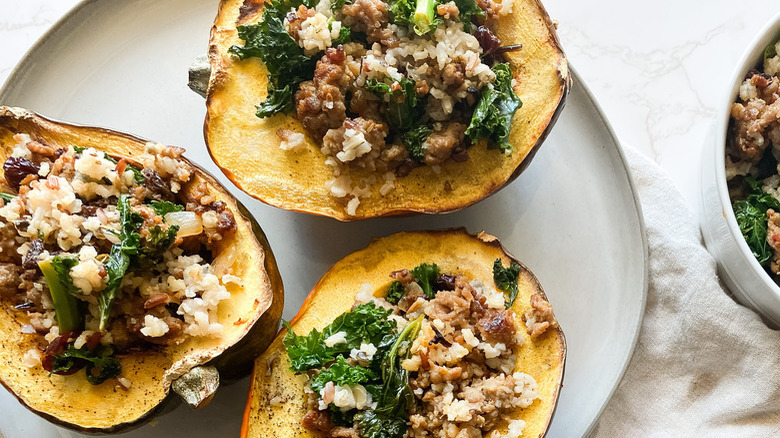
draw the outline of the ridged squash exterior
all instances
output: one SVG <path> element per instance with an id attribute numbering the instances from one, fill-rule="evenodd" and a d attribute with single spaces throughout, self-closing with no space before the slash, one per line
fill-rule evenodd
<path id="1" fill-rule="evenodd" d="M 257 57 L 241 61 L 227 53 L 230 46 L 244 44 L 237 34 L 236 26 L 258 22 L 262 14 L 263 0 L 222 0 L 211 34 L 209 52 L 211 75 L 207 95 L 207 113 L 204 128 L 206 143 L 215 162 L 234 183 L 251 196 L 276 207 L 330 217 L 345 221 L 413 213 L 444 213 L 462 209 L 494 193 L 517 177 L 526 167 L 554 124 L 563 107 L 571 82 L 567 61 L 559 43 L 554 26 L 539 0 L 514 0 L 512 13 L 498 18 L 497 35 L 504 44 L 523 44 L 522 50 L 506 54 L 516 81 L 514 89 L 523 104 L 514 116 L 509 140 L 515 151 L 508 157 L 495 150 L 488 150 L 484 141 L 470 148 L 468 161 L 460 163 L 447 161 L 437 173 L 429 166 L 417 167 L 409 175 L 395 179 L 395 189 L 383 197 L 379 192 L 380 184 L 374 185 L 371 197 L 363 199 L 354 216 L 348 215 L 343 203 L 330 195 L 325 183 L 333 177 L 331 167 L 324 163 L 325 155 L 308 135 L 305 148 L 299 152 L 282 151 L 276 131 L 280 128 L 306 132 L 295 117 L 282 115 L 262 119 L 255 116 L 256 106 L 267 97 L 267 69 Z M 371 174 L 352 170 L 353 181 Z"/>
<path id="2" fill-rule="evenodd" d="M 309 294 L 300 311 L 290 322 L 292 328 L 298 335 L 305 335 L 315 328 L 321 330 L 341 314 L 350 310 L 354 303 L 355 294 L 366 283 L 375 291 L 384 291 L 391 282 L 389 272 L 432 262 L 438 264 L 443 272 L 459 274 L 484 281 L 492 281 L 493 261 L 500 258 L 506 267 L 513 259 L 503 248 L 495 237 L 484 233 L 471 235 L 462 229 L 439 231 L 405 232 L 373 240 L 369 246 L 345 257 L 328 270 Z M 282 341 L 287 329 L 282 329 L 266 352 L 255 361 L 252 383 L 244 416 L 241 437 L 246 438 L 292 438 L 297 437 L 316 438 L 315 434 L 301 426 L 301 421 L 308 409 L 304 392 L 306 377 L 289 371 L 289 361 Z M 565 337 L 559 325 L 550 329 L 535 339 L 530 338 L 519 318 L 516 318 L 525 341 L 517 351 L 517 370 L 530 374 L 538 383 L 539 400 L 526 409 L 519 409 L 506 420 L 521 419 L 526 421 L 523 437 L 542 437 L 546 432 L 554 413 L 563 379 L 566 351 Z M 511 310 L 519 316 L 530 308 L 529 297 L 537 292 L 546 299 L 538 279 L 521 263 L 521 271 L 518 282 L 519 292 Z"/>
<path id="3" fill-rule="evenodd" d="M 239 255 L 232 266 L 233 274 L 243 279 L 243 287 L 231 283 L 227 286 L 232 296 L 219 304 L 218 320 L 224 327 L 224 334 L 219 338 L 190 338 L 178 346 L 157 347 L 146 351 L 118 355 L 122 368 L 122 375 L 133 383 L 128 390 L 118 390 L 109 381 L 97 386 L 88 383 L 83 372 L 67 376 L 53 375 L 39 367 L 29 368 L 23 364 L 23 355 L 36 345 L 33 336 L 21 334 L 21 327 L 30 321 L 23 310 L 14 310 L 12 299 L 0 297 L 0 382 L 30 410 L 59 425 L 84 432 L 109 433 L 140 425 L 161 410 L 169 395 L 172 382 L 194 367 L 205 364 L 215 365 L 223 377 L 233 378 L 249 372 L 252 360 L 268 346 L 277 331 L 283 305 L 283 287 L 273 254 L 262 230 L 244 207 L 207 172 L 193 165 L 196 169 L 193 180 L 183 187 L 186 192 L 204 181 L 217 200 L 225 202 L 235 216 L 237 227 L 234 237 L 222 241 L 219 252 L 232 245 Z M 79 146 L 96 148 L 116 157 L 132 158 L 142 153 L 147 141 L 125 134 L 99 128 L 79 126 L 53 121 L 21 108 L 0 107 L 0 160 L 4 162 L 14 148 L 14 133 L 28 133 L 34 139 L 56 147 Z M 5 180 L 0 168 L 0 182 Z"/>

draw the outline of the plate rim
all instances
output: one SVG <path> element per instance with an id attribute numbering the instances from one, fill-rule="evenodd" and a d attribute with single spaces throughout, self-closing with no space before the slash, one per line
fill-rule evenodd
<path id="1" fill-rule="evenodd" d="M 618 387 L 624 379 L 629 366 L 636 352 L 642 325 L 645 317 L 646 306 L 649 287 L 649 249 L 646 226 L 636 184 L 625 154 L 624 147 L 615 132 L 613 127 L 595 96 L 567 57 L 569 70 L 573 81 L 571 86 L 581 88 L 587 100 L 594 108 L 607 133 L 615 145 L 615 151 L 620 159 L 621 168 L 627 179 L 639 227 L 640 240 L 642 245 L 643 271 L 639 313 L 629 351 L 620 364 L 621 371 L 610 389 L 604 402 L 581 436 L 585 437 L 591 434 L 595 428 Z M 34 42 L 24 54 L 10 72 L 0 88 L 0 103 L 9 93 L 13 79 L 29 68 L 30 61 L 40 49 L 56 33 L 85 8 L 103 0 L 80 0 L 67 11 Z"/>
<path id="2" fill-rule="evenodd" d="M 643 282 L 641 295 L 640 314 L 635 329 L 634 338 L 632 342 L 630 351 L 621 365 L 622 369 L 618 378 L 609 392 L 609 395 L 582 436 L 587 436 L 591 434 L 600 420 L 601 416 L 625 377 L 626 373 L 635 354 L 645 316 L 649 284 L 649 246 L 647 238 L 647 231 L 642 208 L 635 182 L 622 145 L 604 111 L 592 92 L 575 68 L 570 63 L 569 67 L 572 72 L 572 76 L 575 81 L 573 86 L 581 87 L 585 95 L 598 114 L 601 121 L 615 144 L 617 153 L 620 158 L 621 164 L 629 183 L 629 188 L 633 197 L 639 226 L 639 230 L 642 243 L 643 261 Z M 2 90 L 0 90 L 0 98 L 2 98 Z"/>

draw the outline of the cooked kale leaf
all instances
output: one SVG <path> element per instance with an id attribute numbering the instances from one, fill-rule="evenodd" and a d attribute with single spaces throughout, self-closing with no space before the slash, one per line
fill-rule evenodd
<path id="1" fill-rule="evenodd" d="M 16 195 L 7 193 L 0 193 L 0 199 L 2 199 L 6 202 L 10 202 L 12 200 L 16 197 Z"/>
<path id="2" fill-rule="evenodd" d="M 433 288 L 433 284 L 440 273 L 440 270 L 437 264 L 432 264 L 422 263 L 413 269 L 411 272 L 414 277 L 416 282 L 421 286 L 426 297 L 432 300 L 435 296 L 435 292 Z"/>
<path id="3" fill-rule="evenodd" d="M 395 0 L 390 5 L 389 9 L 390 21 L 397 25 L 404 26 L 409 26 L 413 25 L 413 18 L 416 6 L 416 0 Z"/>
<path id="4" fill-rule="evenodd" d="M 767 241 L 768 225 L 767 210 L 772 209 L 780 212 L 780 202 L 770 194 L 763 191 L 761 187 L 762 183 L 754 177 L 748 176 L 745 181 L 751 191 L 746 199 L 734 202 L 733 207 L 736 218 L 742 234 L 756 259 L 764 266 L 768 263 L 772 256 L 772 250 Z"/>
<path id="5" fill-rule="evenodd" d="M 261 21 L 255 24 L 238 26 L 238 35 L 244 42 L 244 46 L 234 45 L 228 51 L 242 60 L 254 57 L 260 58 L 270 73 L 267 100 L 258 107 L 257 113 L 258 117 L 267 117 L 275 114 L 292 112 L 293 106 L 293 95 L 299 84 L 312 78 L 318 57 L 305 56 L 303 50 L 286 30 L 283 21 L 285 16 L 290 10 L 303 4 L 310 7 L 315 5 L 311 2 L 292 0 L 272 0 L 265 4 Z"/>
<path id="6" fill-rule="evenodd" d="M 509 267 L 504 267 L 500 259 L 495 259 L 493 267 L 493 275 L 494 281 L 497 287 L 508 294 L 508 298 L 505 303 L 505 307 L 508 309 L 513 305 L 518 293 L 518 279 L 521 269 L 520 265 L 516 261 L 512 260 Z"/>
<path id="7" fill-rule="evenodd" d="M 291 85 L 285 85 L 282 89 L 277 88 L 271 76 L 269 76 L 269 82 L 267 87 L 268 93 L 267 98 L 257 106 L 256 116 L 260 118 L 269 117 L 276 114 L 287 114 L 292 113 L 295 109 L 293 99 L 293 93 Z"/>
<path id="8" fill-rule="evenodd" d="M 311 387 L 315 392 L 319 392 L 324 387 L 327 382 L 332 381 L 336 385 L 347 385 L 351 386 L 359 384 L 365 384 L 379 377 L 369 368 L 350 365 L 343 356 L 338 356 L 337 360 L 327 368 L 323 369 L 311 382 Z"/>
<path id="9" fill-rule="evenodd" d="M 777 42 L 773 42 L 766 47 L 765 48 L 763 52 L 763 57 L 764 61 L 777 55 L 776 46 Z"/>
<path id="10" fill-rule="evenodd" d="M 143 245 L 140 249 L 136 268 L 139 266 L 143 267 L 154 266 L 162 260 L 164 254 L 171 246 L 175 241 L 179 227 L 175 225 L 171 225 L 165 229 L 159 226 L 154 226 L 148 229 L 149 233 L 146 237 Z"/>
<path id="11" fill-rule="evenodd" d="M 331 4 L 331 10 L 334 11 L 340 11 L 347 2 L 346 0 L 333 0 Z"/>
<path id="12" fill-rule="evenodd" d="M 70 270 L 79 263 L 76 258 L 57 256 L 51 258 L 51 265 L 59 278 L 59 282 L 64 288 L 66 292 L 73 296 L 79 296 L 84 294 L 79 288 L 74 285 Z"/>
<path id="13" fill-rule="evenodd" d="M 471 32 L 472 26 L 472 20 L 474 16 L 483 20 L 486 16 L 485 11 L 479 7 L 475 0 L 454 0 L 459 12 L 458 15 L 459 20 L 463 23 L 463 29 L 467 32 Z"/>
<path id="14" fill-rule="evenodd" d="M 73 345 L 69 345 L 67 349 L 59 355 L 54 356 L 52 364 L 52 372 L 58 372 L 67 371 L 75 367 L 85 366 L 86 375 L 87 381 L 93 385 L 98 385 L 110 378 L 117 377 L 121 372 L 121 366 L 118 360 L 112 357 L 113 349 L 109 347 L 101 347 L 94 352 L 83 347 L 77 350 Z"/>
<path id="15" fill-rule="evenodd" d="M 139 254 L 140 246 L 140 235 L 137 231 L 143 221 L 142 217 L 137 213 L 132 211 L 129 202 L 129 195 L 123 194 L 118 198 L 117 209 L 120 214 L 120 242 L 112 246 L 106 266 L 108 280 L 106 286 L 98 298 L 98 306 L 101 331 L 105 330 L 113 302 L 116 298 L 123 279 L 130 265 L 131 256 Z"/>
<path id="16" fill-rule="evenodd" d="M 359 349 L 362 343 L 371 343 L 375 345 L 381 345 L 384 338 L 398 328 L 396 322 L 387 318 L 391 311 L 376 306 L 373 302 L 369 302 L 339 316 L 321 332 L 315 329 L 305 336 L 300 336 L 294 333 L 288 323 L 284 322 L 287 332 L 283 340 L 290 362 L 290 369 L 298 373 L 315 368 L 319 368 L 332 361 L 340 354 L 347 354 L 353 349 Z M 325 345 L 325 340 L 337 332 L 344 332 L 346 342 L 337 343 L 330 347 Z"/>
<path id="17" fill-rule="evenodd" d="M 376 409 L 363 411 L 356 414 L 355 418 L 361 433 L 361 437 L 370 438 L 400 438 L 406 435 L 408 414 L 414 403 L 414 396 L 409 383 L 409 372 L 400 366 L 401 361 L 410 356 L 410 348 L 420 329 L 424 315 L 422 315 L 410 323 L 395 338 L 391 348 L 384 356 L 381 364 L 382 380 L 382 386 L 381 393 L 376 397 L 377 405 Z"/>
<path id="18" fill-rule="evenodd" d="M 402 134 L 401 137 L 402 142 L 408 151 L 411 158 L 421 163 L 424 159 L 423 144 L 432 132 L 431 128 L 425 125 L 421 125 Z"/>
<path id="19" fill-rule="evenodd" d="M 391 128 L 398 131 L 405 132 L 416 127 L 422 114 L 422 106 L 417 96 L 415 88 L 415 82 L 404 77 L 397 81 L 398 88 L 394 89 L 389 85 L 383 82 L 373 79 L 366 82 L 366 89 L 382 99 L 386 104 L 388 118 L 388 122 Z"/>
<path id="20" fill-rule="evenodd" d="M 390 21 L 398 25 L 409 27 L 414 27 L 414 31 L 419 35 L 423 35 L 436 29 L 440 23 L 444 23 L 442 19 L 436 15 L 436 8 L 439 3 L 437 0 L 397 0 L 392 2 L 389 8 L 390 16 Z"/>
<path id="21" fill-rule="evenodd" d="M 404 295 L 405 291 L 404 285 L 400 281 L 395 281 L 388 287 L 386 295 L 385 300 L 393 304 L 397 304 Z"/>
<path id="22" fill-rule="evenodd" d="M 400 135 L 401 141 L 407 149 L 411 158 L 417 161 L 423 161 L 422 145 L 433 130 L 427 126 L 420 124 L 423 117 L 424 102 L 417 97 L 414 81 L 404 77 L 395 82 L 393 86 L 373 78 L 366 82 L 365 88 L 385 102 L 389 125 L 392 131 Z"/>
<path id="23" fill-rule="evenodd" d="M 407 428 L 407 418 L 403 415 L 396 416 L 384 413 L 378 409 L 359 412 L 354 416 L 357 421 L 361 438 L 400 438 L 406 436 Z"/>
<path id="24" fill-rule="evenodd" d="M 156 201 L 152 200 L 151 203 L 152 208 L 157 215 L 163 217 L 168 213 L 173 212 L 177 212 L 182 211 L 186 208 L 182 205 L 167 201 Z"/>
<path id="25" fill-rule="evenodd" d="M 375 78 L 371 78 L 366 82 L 365 86 L 366 90 L 374 94 L 378 97 L 383 98 L 386 94 L 390 93 L 391 89 L 390 85 L 378 80 Z"/>
<path id="26" fill-rule="evenodd" d="M 337 47 L 340 45 L 346 44 L 352 41 L 353 37 L 352 38 L 352 33 L 350 28 L 342 24 L 342 27 L 340 28 L 338 37 L 332 41 L 332 47 Z M 329 28 L 330 30 L 330 23 Z"/>
<path id="27" fill-rule="evenodd" d="M 475 108 L 471 121 L 466 132 L 474 143 L 484 138 L 488 138 L 488 149 L 499 149 L 504 153 L 512 152 L 513 148 L 508 140 L 513 116 L 522 103 L 512 88 L 512 77 L 509 64 L 505 63 L 494 64 L 492 69 L 496 75 L 495 83 L 487 85 L 481 89 L 481 97 Z"/>
<path id="28" fill-rule="evenodd" d="M 341 411 L 341 409 L 332 404 L 329 405 L 329 409 L 331 420 L 335 426 L 347 427 L 351 428 L 354 424 L 354 417 L 357 412 L 357 409 L 352 409 L 345 412 Z"/>

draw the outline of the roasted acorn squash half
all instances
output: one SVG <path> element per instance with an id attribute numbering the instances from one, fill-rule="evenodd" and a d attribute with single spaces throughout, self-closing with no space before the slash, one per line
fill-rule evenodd
<path id="1" fill-rule="evenodd" d="M 355 292 L 361 290 L 362 284 L 370 284 L 375 296 L 382 297 L 391 281 L 387 274 L 392 271 L 424 263 L 437 263 L 444 272 L 492 282 L 494 261 L 499 258 L 506 267 L 514 260 L 521 267 L 518 279 L 519 292 L 510 310 L 519 316 L 529 309 L 531 296 L 537 294 L 547 300 L 537 279 L 528 269 L 510 256 L 495 237 L 484 233 L 470 235 L 463 229 L 437 231 L 404 232 L 373 240 L 369 246 L 343 258 L 328 270 L 311 291 L 298 314 L 289 323 L 295 334 L 305 335 L 313 329 L 321 330 L 339 315 L 350 310 L 355 302 Z M 307 410 L 307 400 L 304 391 L 307 379 L 305 374 L 296 375 L 289 369 L 290 363 L 283 342 L 287 329 L 282 329 L 268 349 L 255 362 L 251 387 L 243 420 L 242 437 L 261 438 L 273 436 L 277 438 L 312 437 L 318 436 L 301 426 L 301 421 Z M 522 436 L 541 437 L 546 433 L 554 413 L 563 379 L 566 353 L 566 342 L 561 328 L 556 324 L 537 337 L 530 338 L 522 321 L 518 316 L 515 321 L 525 340 L 517 352 L 516 370 L 521 370 L 537 379 L 539 399 L 528 408 L 515 410 L 511 418 L 504 418 L 505 423 L 518 418 L 526 422 Z M 506 424 L 498 428 L 506 432 Z"/>
<path id="2" fill-rule="evenodd" d="M 236 275 L 243 279 L 243 287 L 233 284 L 229 287 L 232 297 L 220 304 L 218 317 L 225 329 L 222 338 L 189 338 L 179 346 L 167 346 L 118 356 L 125 375 L 132 378 L 132 386 L 126 390 L 118 390 L 109 382 L 97 386 L 88 383 L 83 373 L 66 376 L 55 376 L 39 367 L 29 368 L 23 364 L 23 354 L 35 346 L 32 336 L 21 334 L 21 327 L 29 322 L 24 310 L 15 310 L 12 303 L 0 301 L 0 382 L 27 407 L 37 414 L 61 426 L 85 432 L 109 433 L 140 425 L 161 410 L 166 401 L 172 401 L 176 396 L 170 394 L 172 383 L 177 382 L 178 392 L 193 405 L 206 405 L 218 382 L 215 367 L 224 378 L 234 378 L 248 372 L 253 358 L 266 348 L 277 331 L 283 305 L 283 287 L 274 258 L 264 234 L 247 210 L 211 175 L 196 166 L 195 178 L 181 190 L 189 190 L 204 181 L 217 200 L 224 201 L 234 214 L 238 226 L 234 237 L 225 241 L 217 256 L 226 250 L 235 251 L 237 255 L 231 267 Z M 21 108 L 0 107 L 0 159 L 5 160 L 14 148 L 14 133 L 27 133 L 35 140 L 54 146 L 74 145 L 102 150 L 115 157 L 133 157 L 143 152 L 146 141 L 129 135 L 98 128 L 78 126 L 52 121 Z M 5 179 L 0 169 L 0 181 Z"/>
<path id="3" fill-rule="evenodd" d="M 469 149 L 469 159 L 464 162 L 445 162 L 438 173 L 429 166 L 414 168 L 410 174 L 395 180 L 395 190 L 382 197 L 379 193 L 381 184 L 374 184 L 371 197 L 363 199 L 354 216 L 348 215 L 342 203 L 330 195 L 325 183 L 333 178 L 331 168 L 324 164 L 324 156 L 311 138 L 307 137 L 305 150 L 295 154 L 284 153 L 279 147 L 280 143 L 276 130 L 282 128 L 305 133 L 302 126 L 294 116 L 279 115 L 262 119 L 255 116 L 256 106 L 266 98 L 268 71 L 257 58 L 239 61 L 228 53 L 230 46 L 243 44 L 237 33 L 237 26 L 257 22 L 262 15 L 264 0 L 222 0 L 211 32 L 209 54 L 211 73 L 207 94 L 207 112 L 204 128 L 207 146 L 215 162 L 236 185 L 250 195 L 268 204 L 284 209 L 331 217 L 345 221 L 413 213 L 446 213 L 464 208 L 489 196 L 516 178 L 527 166 L 559 116 L 571 84 L 567 61 L 559 43 L 554 26 L 539 0 L 514 0 L 513 12 L 498 19 L 497 35 L 504 44 L 522 44 L 523 49 L 506 55 L 516 82 L 514 90 L 523 104 L 514 115 L 509 141 L 514 149 L 510 157 L 487 148 L 484 141 Z M 353 170 L 352 175 L 359 177 L 370 176 Z"/>

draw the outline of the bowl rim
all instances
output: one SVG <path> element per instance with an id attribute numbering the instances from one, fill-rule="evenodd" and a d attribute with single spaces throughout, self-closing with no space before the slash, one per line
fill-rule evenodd
<path id="1" fill-rule="evenodd" d="M 725 168 L 725 150 L 729 124 L 731 119 L 730 110 L 739 93 L 739 89 L 748 71 L 759 63 L 765 49 L 770 43 L 780 41 L 780 11 L 766 23 L 751 41 L 747 49 L 743 52 L 729 78 L 731 86 L 721 97 L 715 122 L 715 181 L 720 202 L 723 207 L 723 215 L 726 221 L 728 230 L 735 241 L 743 256 L 747 258 L 749 264 L 758 275 L 764 286 L 780 299 L 780 286 L 774 281 L 755 257 L 743 236 L 736 219 L 728 189 Z M 744 296 L 763 314 L 767 313 L 759 307 L 751 296 L 752 291 L 744 291 Z"/>

